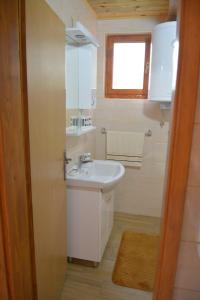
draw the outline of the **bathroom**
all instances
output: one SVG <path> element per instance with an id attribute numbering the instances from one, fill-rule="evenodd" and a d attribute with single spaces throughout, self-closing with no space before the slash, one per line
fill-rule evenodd
<path id="1" fill-rule="evenodd" d="M 3 0 L 0 4 L 0 21 L 4 34 L 1 42 L 2 88 L 3 99 L 0 103 L 0 206 L 0 246 L 0 263 L 3 271 L 0 276 L 4 285 L 0 292 L 1 299 L 40 300 L 76 300 L 82 298 L 88 300 L 198 300 L 200 296 L 199 234 L 200 154 L 199 136 L 200 130 L 200 112 L 199 55 L 200 51 L 199 20 L 200 4 L 198 0 L 121 0 Z"/>
<path id="2" fill-rule="evenodd" d="M 152 299 L 152 287 L 143 290 L 137 289 L 118 286 L 112 283 L 112 275 L 123 232 L 127 230 L 154 235 L 157 251 L 158 245 L 157 237 L 160 231 L 160 223 L 162 204 L 170 117 L 170 102 L 162 103 L 165 99 L 160 95 L 160 101 L 150 101 L 131 96 L 127 97 L 121 96 L 113 97 L 105 96 L 106 74 L 106 36 L 111 35 L 150 34 L 156 25 L 166 20 L 166 16 L 153 16 L 119 19 L 97 20 L 90 6 L 82 1 L 79 6 L 79 11 L 70 13 L 68 6 L 68 20 L 66 15 L 59 15 L 66 20 L 66 61 L 67 127 L 66 157 L 67 161 L 67 229 L 68 273 L 69 278 L 66 282 L 63 294 L 67 297 L 74 283 L 77 291 L 73 295 L 74 299 L 80 295 L 83 287 L 78 285 L 79 280 L 84 285 L 84 277 L 87 273 L 87 283 L 92 285 L 87 299 L 93 298 L 96 292 L 108 297 L 109 292 L 115 300 L 118 292 L 128 299 Z M 98 227 L 95 232 L 96 222 L 99 212 L 95 207 L 94 200 L 102 195 L 96 196 L 97 191 L 92 192 L 96 187 L 79 183 L 78 188 L 74 182 L 77 173 L 83 173 L 87 170 L 91 160 L 107 160 L 108 135 L 113 133 L 121 134 L 128 134 L 128 147 L 131 147 L 130 138 L 136 139 L 140 133 L 139 140 L 142 144 L 133 146 L 142 153 L 135 153 L 142 156 L 142 161 L 125 164 L 125 173 L 114 188 L 113 195 L 103 190 L 101 202 L 105 200 L 105 206 L 101 208 L 107 210 L 112 220 L 107 220 L 105 215 L 99 222 L 109 222 L 108 229 L 102 229 L 104 237 L 102 243 L 106 246 L 99 257 L 92 253 L 93 244 L 98 236 Z M 75 34 L 87 33 L 91 40 L 85 47 L 92 47 L 92 64 L 87 56 L 81 56 L 81 51 L 84 47 L 79 40 L 74 43 Z M 56 5 L 56 1 L 48 1 L 58 15 L 64 13 L 65 9 L 60 10 L 60 6 Z M 92 89 L 92 102 L 87 93 L 87 82 L 90 82 L 90 67 L 92 71 L 92 82 L 88 89 Z M 81 127 L 80 122 L 84 122 L 84 116 L 89 118 L 89 124 Z M 99 272 L 109 272 L 109 276 L 103 276 L 99 278 Z M 94 262 L 95 269 L 83 266 L 87 262 L 90 266 Z M 172 43 L 175 38 L 175 27 L 170 38 Z M 89 158 L 82 162 L 84 153 L 89 153 Z M 93 280 L 100 286 L 97 290 L 94 286 Z M 113 197 L 110 203 L 103 198 Z M 118 143 L 127 143 L 127 141 L 118 139 Z M 71 9 L 76 6 L 75 2 L 71 4 Z M 108 286 L 104 289 L 102 281 Z M 85 90 L 80 83 L 85 83 Z M 81 31 L 75 31 L 77 26 Z M 137 134 L 132 137 L 131 132 Z M 93 223 L 93 232 L 90 228 Z M 115 155 L 109 159 L 115 159 Z M 118 160 L 123 164 L 122 159 Z M 131 158 L 136 161 L 136 157 Z"/>

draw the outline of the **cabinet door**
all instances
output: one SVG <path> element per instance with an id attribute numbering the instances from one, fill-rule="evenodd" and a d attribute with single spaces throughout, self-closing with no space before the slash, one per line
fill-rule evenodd
<path id="1" fill-rule="evenodd" d="M 109 193 L 109 196 L 107 200 L 107 228 L 108 240 L 109 238 L 113 227 L 114 215 L 114 194 L 113 194 L 114 192 L 113 191 Z"/>
<path id="2" fill-rule="evenodd" d="M 78 47 L 71 45 L 66 45 L 65 48 L 65 83 L 67 102 L 67 108 L 70 109 L 78 109 L 79 107 L 79 91 L 78 93 L 79 86 L 78 81 L 79 83 L 79 76 L 78 71 L 79 73 L 78 66 Z"/>
<path id="3" fill-rule="evenodd" d="M 92 83 L 91 90 L 91 107 L 94 108 L 96 107 L 96 94 L 97 78 L 97 47 L 93 45 L 90 45 L 91 47 L 92 62 L 91 71 L 91 85 Z"/>
<path id="4" fill-rule="evenodd" d="M 110 236 L 113 225 L 113 219 L 114 207 L 113 203 L 114 199 L 113 191 L 101 195 L 103 196 L 102 197 L 102 210 L 101 229 L 101 255 L 103 255 L 105 248 Z"/>
<path id="5" fill-rule="evenodd" d="M 95 106 L 96 90 L 96 47 L 91 44 L 87 45 L 84 45 L 80 47 L 79 48 L 79 108 L 82 109 L 89 109 Z"/>

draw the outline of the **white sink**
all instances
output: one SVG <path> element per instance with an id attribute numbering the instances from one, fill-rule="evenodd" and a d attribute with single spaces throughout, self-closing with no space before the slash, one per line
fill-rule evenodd
<path id="1" fill-rule="evenodd" d="M 100 189 L 103 191 L 107 191 L 113 189 L 114 187 L 120 180 L 124 176 L 125 170 L 122 164 L 118 162 L 113 161 L 101 160 L 95 160 L 92 162 L 86 163 L 82 165 L 81 169 L 79 171 L 72 169 L 68 171 L 67 176 L 67 185 L 70 186 L 76 187 L 95 188 Z"/>

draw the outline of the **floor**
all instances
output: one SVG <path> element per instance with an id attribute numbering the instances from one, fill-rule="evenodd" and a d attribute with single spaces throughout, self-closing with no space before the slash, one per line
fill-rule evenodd
<path id="1" fill-rule="evenodd" d="M 80 265 L 72 263 L 68 264 L 67 269 L 68 271 L 62 295 L 61 300 L 133 300 L 152 300 L 152 293 L 119 286 L 112 283 L 112 274 L 116 257 L 120 243 L 122 234 L 125 230 L 130 229 L 138 232 L 151 233 L 159 233 L 160 222 L 159 218 L 139 216 L 117 213 L 115 216 L 114 225 L 111 236 L 106 248 L 102 261 L 97 268 Z"/>

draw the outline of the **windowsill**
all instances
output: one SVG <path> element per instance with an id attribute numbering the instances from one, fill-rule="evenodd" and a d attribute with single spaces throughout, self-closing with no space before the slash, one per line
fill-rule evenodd
<path id="1" fill-rule="evenodd" d="M 119 100 L 126 101 L 139 101 L 137 102 L 142 101 L 147 101 L 151 99 L 146 98 L 125 98 L 121 97 L 123 98 L 117 97 L 118 98 L 114 97 L 116 98 L 112 97 L 105 97 L 104 95 L 104 99 L 106 100 L 110 100 L 108 101 L 112 100 L 121 101 Z"/>

